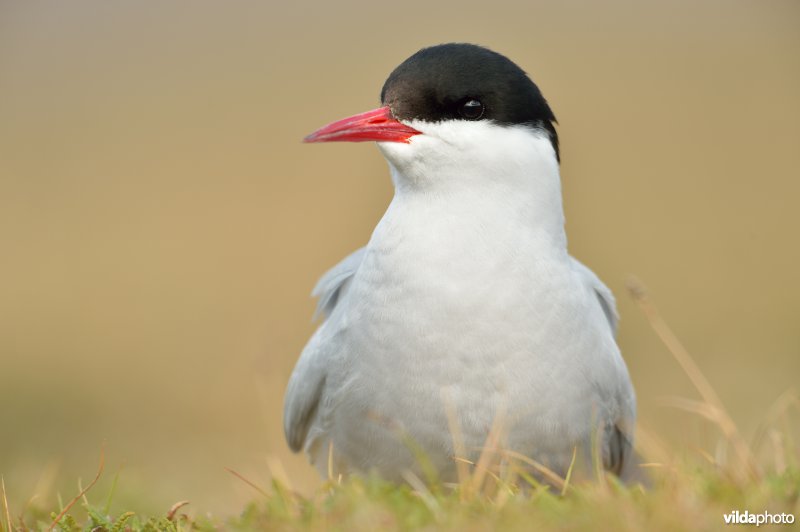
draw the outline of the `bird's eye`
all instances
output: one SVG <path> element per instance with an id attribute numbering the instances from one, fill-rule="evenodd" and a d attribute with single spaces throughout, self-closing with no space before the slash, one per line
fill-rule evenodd
<path id="1" fill-rule="evenodd" d="M 478 120 L 483 116 L 485 109 L 484 105 L 479 100 L 473 99 L 468 99 L 461 103 L 458 109 L 459 114 L 464 118 L 470 120 Z"/>

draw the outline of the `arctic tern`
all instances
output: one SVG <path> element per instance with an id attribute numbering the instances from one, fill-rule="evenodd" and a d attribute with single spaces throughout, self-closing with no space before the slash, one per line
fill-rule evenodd
<path id="1" fill-rule="evenodd" d="M 574 463 L 603 468 L 624 477 L 631 466 L 636 400 L 628 372 L 615 340 L 617 318 L 614 296 L 592 271 L 568 254 L 561 194 L 558 140 L 554 115 L 535 83 L 511 60 L 482 46 L 452 43 L 421 49 L 397 67 L 383 84 L 380 108 L 332 123 L 306 137 L 305 142 L 375 141 L 387 161 L 396 193 L 368 242 L 322 276 L 313 292 L 319 299 L 318 310 L 325 318 L 304 349 L 291 376 L 285 398 L 284 425 L 288 445 L 295 451 L 304 449 L 321 475 L 376 472 L 391 481 L 401 481 L 409 471 L 419 473 L 421 452 L 443 480 L 456 479 L 456 432 L 470 461 L 478 457 L 498 416 L 504 418 L 503 448 L 526 456 L 562 477 Z"/>

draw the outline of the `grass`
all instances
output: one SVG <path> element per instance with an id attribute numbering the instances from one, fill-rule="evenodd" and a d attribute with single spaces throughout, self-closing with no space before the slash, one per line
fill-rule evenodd
<path id="1" fill-rule="evenodd" d="M 632 281 L 629 290 L 653 327 L 697 389 L 700 400 L 676 399 L 673 404 L 705 418 L 719 430 L 719 443 L 714 451 L 668 449 L 655 435 L 639 430 L 639 447 L 651 461 L 646 464 L 651 482 L 648 487 L 623 485 L 614 477 L 599 472 L 596 479 L 578 482 L 547 472 L 548 484 L 538 483 L 521 465 L 531 466 L 529 459 L 513 456 L 495 447 L 497 433 L 489 435 L 484 453 L 476 463 L 459 463 L 460 481 L 454 485 L 443 485 L 408 475 L 408 485 L 397 486 L 375 477 L 330 478 L 310 498 L 297 495 L 284 475 L 276 475 L 268 489 L 261 487 L 233 471 L 229 471 L 253 489 L 256 499 L 237 517 L 213 518 L 187 514 L 187 501 L 176 502 L 161 515 L 146 516 L 130 511 L 109 515 L 116 479 L 106 496 L 90 501 L 90 492 L 104 471 L 103 454 L 95 478 L 66 504 L 59 500 L 58 509 L 51 512 L 30 504 L 18 515 L 8 507 L 5 482 L 0 483 L 0 532 L 39 530 L 83 531 L 282 530 L 468 530 L 717 530 L 725 527 L 723 516 L 737 510 L 741 512 L 783 514 L 783 520 L 798 520 L 792 525 L 771 525 L 785 530 L 800 527 L 800 453 L 789 422 L 800 408 L 796 394 L 787 391 L 768 413 L 752 441 L 746 441 L 688 352 L 662 319 L 640 284 Z"/>
<path id="2" fill-rule="evenodd" d="M 131 511 L 109 516 L 102 504 L 81 500 L 79 509 L 57 514 L 29 508 L 25 515 L 12 519 L 7 513 L 3 527 L 8 530 L 10 520 L 14 530 L 110 531 L 251 530 L 331 530 L 354 531 L 391 530 L 682 530 L 717 530 L 723 527 L 723 515 L 737 509 L 742 511 L 798 514 L 798 498 L 800 494 L 800 469 L 794 466 L 779 473 L 770 473 L 757 482 L 738 484 L 730 473 L 711 464 L 682 462 L 661 470 L 653 488 L 625 487 L 611 479 L 571 486 L 564 496 L 546 487 L 520 489 L 521 485 L 506 484 L 465 497 L 461 489 L 414 489 L 410 485 L 396 486 L 376 478 L 351 478 L 344 482 L 328 482 L 309 498 L 301 497 L 277 481 L 238 516 L 225 519 L 193 517 L 183 512 L 186 507 L 180 502 L 160 516 L 141 516 Z"/>

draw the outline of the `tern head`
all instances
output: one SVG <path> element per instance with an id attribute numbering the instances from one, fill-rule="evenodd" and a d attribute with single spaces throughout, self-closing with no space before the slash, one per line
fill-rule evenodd
<path id="1" fill-rule="evenodd" d="M 400 64 L 388 77 L 381 92 L 381 107 L 331 123 L 305 138 L 306 142 L 357 141 L 375 141 L 389 162 L 396 184 L 427 188 L 439 184 L 463 183 L 473 180 L 494 180 L 507 185 L 515 179 L 523 179 L 531 165 L 545 164 L 557 172 L 559 152 L 554 115 L 539 89 L 520 67 L 504 56 L 483 47 L 471 44 L 451 43 L 422 49 Z"/>

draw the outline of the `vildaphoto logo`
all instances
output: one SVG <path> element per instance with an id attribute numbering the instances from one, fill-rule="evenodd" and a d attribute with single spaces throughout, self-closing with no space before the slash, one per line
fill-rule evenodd
<path id="1" fill-rule="evenodd" d="M 793 524 L 795 521 L 795 516 L 790 513 L 780 513 L 772 514 L 766 511 L 759 513 L 752 513 L 748 511 L 741 512 L 737 510 L 731 512 L 723 515 L 725 524 L 747 524 L 759 526 L 763 524 Z"/>

